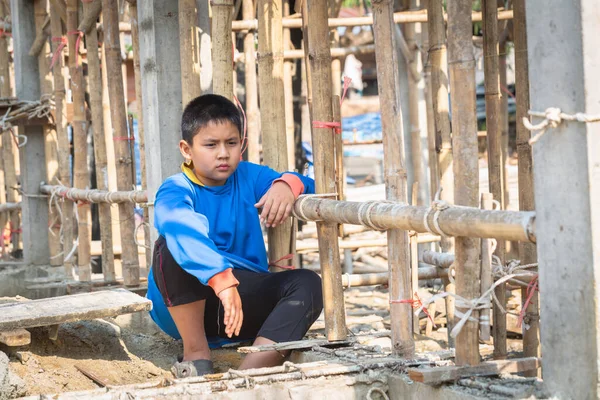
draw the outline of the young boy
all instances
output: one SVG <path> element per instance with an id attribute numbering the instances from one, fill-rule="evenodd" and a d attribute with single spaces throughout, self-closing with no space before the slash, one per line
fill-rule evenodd
<path id="1" fill-rule="evenodd" d="M 289 217 L 295 199 L 302 193 L 314 193 L 314 181 L 294 173 L 281 174 L 267 167 L 240 161 L 242 121 L 237 107 L 225 97 L 205 94 L 193 100 L 186 106 L 182 118 L 182 139 L 179 144 L 184 161 L 181 173 L 167 178 L 158 190 L 155 201 L 155 226 L 160 235 L 154 246 L 153 265 L 148 280 L 148 297 L 153 303 L 152 318 L 166 334 L 183 339 L 183 357 L 172 369 L 176 377 L 197 376 L 213 372 L 208 337 L 212 342 L 236 336 L 240 339 L 254 339 L 254 345 L 300 340 L 320 314 L 322 307 L 321 281 L 317 274 L 307 270 L 293 270 L 270 274 L 260 223 L 264 221 L 267 226 L 276 226 Z M 248 354 L 241 365 L 241 369 L 273 366 L 282 363 L 285 354 L 276 351 Z"/>

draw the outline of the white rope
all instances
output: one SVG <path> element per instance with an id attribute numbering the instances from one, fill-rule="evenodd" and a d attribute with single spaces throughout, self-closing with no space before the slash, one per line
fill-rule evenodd
<path id="1" fill-rule="evenodd" d="M 143 223 L 138 224 L 135 229 L 134 232 L 134 241 L 135 243 L 138 247 L 142 247 L 149 250 L 152 248 L 144 243 L 139 243 L 137 239 L 138 230 L 143 226 L 147 226 L 150 227 L 149 223 L 145 222 L 141 222 Z"/>
<path id="2" fill-rule="evenodd" d="M 296 217 L 304 221 L 309 221 L 309 219 L 305 214 L 302 207 L 304 202 L 308 199 L 312 198 L 333 197 L 336 199 L 338 198 L 338 194 L 336 193 L 324 193 L 322 194 L 313 194 L 303 195 L 299 196 L 297 200 L 298 204 L 297 208 L 298 210 L 298 215 Z"/>
<path id="3" fill-rule="evenodd" d="M 24 147 L 27 143 L 27 137 L 21 134 L 19 135 L 15 134 L 11 121 L 15 121 L 24 117 L 27 117 L 28 119 L 37 118 L 41 119 L 50 117 L 52 109 L 56 106 L 50 94 L 43 94 L 38 101 L 30 101 L 22 100 L 14 105 L 10 106 L 4 115 L 0 119 L 0 131 L 4 132 L 9 131 L 16 141 L 19 148 Z"/>
<path id="4" fill-rule="evenodd" d="M 378 387 L 373 387 L 371 388 L 370 388 L 366 396 L 366 399 L 369 400 L 373 400 L 372 394 L 375 392 L 379 393 L 384 400 L 389 400 L 389 398 L 385 391 L 382 389 Z"/>
<path id="5" fill-rule="evenodd" d="M 440 195 L 443 188 L 440 186 L 434 198 L 434 200 L 429 207 L 424 215 L 423 222 L 427 231 L 433 234 L 439 235 L 443 237 L 449 236 L 444 233 L 439 224 L 439 216 L 441 212 L 451 207 L 451 205 L 447 202 L 443 200 L 440 200 Z M 433 211 L 433 223 L 435 231 L 431 229 L 428 221 L 429 217 Z"/>
<path id="6" fill-rule="evenodd" d="M 600 115 L 591 115 L 583 113 L 569 114 L 563 113 L 560 108 L 550 107 L 543 112 L 535 111 L 530 111 L 527 113 L 533 117 L 543 118 L 543 121 L 537 124 L 532 124 L 529 119 L 524 117 L 522 121 L 525 128 L 533 132 L 540 131 L 528 141 L 531 146 L 538 141 L 546 132 L 548 127 L 556 128 L 564 121 L 575 121 L 585 123 L 600 122 Z"/>

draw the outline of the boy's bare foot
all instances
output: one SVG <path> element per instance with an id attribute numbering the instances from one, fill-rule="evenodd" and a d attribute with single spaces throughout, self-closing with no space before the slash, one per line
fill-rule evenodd
<path id="1" fill-rule="evenodd" d="M 282 364 L 289 353 L 289 351 L 282 352 L 276 351 L 266 351 L 264 352 L 251 353 L 246 356 L 239 368 L 240 370 L 247 369 L 269 367 L 277 366 Z M 260 336 L 254 340 L 253 346 L 272 344 L 276 342 Z"/>

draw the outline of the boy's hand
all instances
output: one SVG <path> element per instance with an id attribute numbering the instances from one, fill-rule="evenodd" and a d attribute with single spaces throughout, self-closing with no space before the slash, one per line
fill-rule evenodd
<path id="1" fill-rule="evenodd" d="M 243 320 L 243 315 L 241 299 L 236 286 L 233 286 L 221 291 L 218 295 L 224 309 L 224 316 L 225 332 L 230 339 L 233 335 L 237 336 L 239 335 Z"/>
<path id="2" fill-rule="evenodd" d="M 282 223 L 290 216 L 295 199 L 295 197 L 291 189 L 287 183 L 283 182 L 275 182 L 265 195 L 261 198 L 259 202 L 255 204 L 255 208 L 263 208 L 260 217 L 261 221 L 265 222 L 266 227 L 274 227 Z"/>

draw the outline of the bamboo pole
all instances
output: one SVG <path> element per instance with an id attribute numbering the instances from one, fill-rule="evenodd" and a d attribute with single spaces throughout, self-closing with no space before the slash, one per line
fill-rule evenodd
<path id="1" fill-rule="evenodd" d="M 304 57 L 302 60 L 302 72 L 301 77 L 303 82 L 302 87 L 302 93 L 304 101 L 301 109 L 302 127 L 302 141 L 310 143 L 312 146 L 312 127 L 311 122 L 313 118 L 312 115 L 312 100 L 313 96 L 312 87 L 312 76 L 309 50 L 308 31 L 308 10 L 307 1 L 302 0 L 296 3 L 296 11 L 299 12 L 301 8 L 302 20 L 302 24 L 303 40 L 302 44 L 304 52 Z"/>
<path id="2" fill-rule="evenodd" d="M 133 51 L 133 59 L 135 86 L 135 90 L 137 106 L 138 145 L 140 155 L 141 183 L 143 188 L 147 188 L 146 158 L 145 151 L 145 137 L 143 120 L 142 91 L 140 63 L 140 54 L 139 33 L 137 15 L 137 0 L 130 0 L 129 8 L 131 24 L 131 32 Z M 148 207 L 143 208 L 144 227 L 145 253 L 146 267 L 148 268 L 152 262 L 152 245 L 150 235 L 149 214 Z"/>
<path id="3" fill-rule="evenodd" d="M 20 203 L 6 203 L 6 191 L 4 170 L 4 166 L 2 146 L 2 140 L 0 140 L 0 207 L 0 233 L 2 239 L 0 241 L 0 259 L 3 259 L 5 255 L 5 249 L 4 234 L 9 216 L 6 211 L 12 211 L 14 205 L 19 204 L 20 209 Z M 0 56 L 0 64 L 3 62 Z"/>
<path id="4" fill-rule="evenodd" d="M 61 183 L 67 186 L 71 186 L 70 147 L 67 130 L 65 80 L 63 73 L 63 56 L 61 51 L 53 67 L 55 112 L 55 124 L 57 133 L 59 178 Z M 63 261 L 65 269 L 65 274 L 68 280 L 73 279 L 73 258 L 67 258 L 73 247 L 73 204 L 70 202 L 61 202 L 61 222 L 63 253 Z M 61 20 L 59 15 L 56 11 L 55 7 L 50 7 L 50 13 L 51 17 L 52 47 L 53 52 L 55 54 L 60 44 L 60 40 L 64 40 Z"/>
<path id="5" fill-rule="evenodd" d="M 96 28 L 96 22 L 100 15 L 102 10 L 102 1 L 89 1 L 84 3 L 85 7 L 84 8 L 84 14 L 78 27 L 77 30 L 83 32 L 87 34 L 90 33 L 92 28 Z"/>
<path id="6" fill-rule="evenodd" d="M 493 284 L 492 267 L 492 239 L 481 239 L 481 293 L 486 293 Z M 479 319 L 480 331 L 480 339 L 483 341 L 489 341 L 491 336 L 490 333 L 491 311 L 489 308 L 481 310 Z M 481 193 L 481 208 L 484 209 L 489 210 L 493 209 L 493 195 L 490 193 Z"/>
<path id="7" fill-rule="evenodd" d="M 341 132 L 334 134 L 335 164 L 335 176 L 337 199 L 341 200 L 345 200 L 345 180 L 346 176 L 344 167 L 342 133 Z M 333 122 L 340 123 L 341 128 L 341 111 L 340 96 L 336 94 L 332 98 Z M 339 229 L 339 236 L 343 238 L 344 234 L 343 224 L 340 224 Z"/>
<path id="8" fill-rule="evenodd" d="M 374 34 L 376 49 L 377 77 L 381 109 L 382 128 L 383 132 L 386 193 L 386 199 L 390 201 L 407 202 L 407 189 L 402 116 L 399 95 L 400 90 L 397 63 L 395 28 L 393 18 L 393 0 L 383 0 L 373 3 L 374 29 Z M 412 299 L 409 265 L 410 261 L 407 231 L 392 229 L 387 232 L 388 238 L 388 257 L 390 268 L 390 300 Z M 414 353 L 414 343 L 412 335 L 412 310 L 409 304 L 395 303 L 390 305 L 393 354 L 410 358 Z"/>
<path id="9" fill-rule="evenodd" d="M 432 99 L 435 129 L 435 145 L 438 152 L 438 163 L 441 193 L 440 198 L 450 204 L 454 204 L 454 181 L 451 130 L 449 116 L 448 85 L 448 71 L 446 41 L 446 30 L 443 19 L 443 7 L 439 1 L 430 1 L 427 6 L 430 17 L 428 21 L 429 36 L 430 42 L 429 53 L 431 68 Z M 450 334 L 454 324 L 454 316 L 455 302 L 454 297 L 449 296 L 444 299 L 448 318 L 448 342 L 450 347 L 454 347 L 454 339 Z M 443 252 L 454 253 L 454 238 L 442 237 L 440 245 Z M 455 284 L 445 277 L 443 284 L 446 292 L 455 293 Z"/>
<path id="10" fill-rule="evenodd" d="M 21 203 L 9 203 L 5 202 L 0 204 L 0 213 L 4 213 L 12 211 L 16 211 L 21 210 Z M 1 188 L 0 197 L 3 195 L 5 196 L 4 188 Z"/>
<path id="11" fill-rule="evenodd" d="M 46 180 L 48 183 L 55 184 L 58 177 L 58 160 L 57 135 L 55 129 L 49 125 L 44 125 L 44 129 L 46 169 Z M 60 234 L 60 225 L 57 224 L 59 214 L 55 204 L 49 204 L 49 220 L 52 225 L 49 227 L 50 233 L 48 236 L 49 242 L 50 266 L 62 266 L 63 262 L 62 255 L 62 250 Z M 49 62 L 50 46 L 47 40 L 44 40 L 37 54 L 40 79 L 40 87 L 42 95 L 51 95 L 53 91 L 53 81 L 49 66 Z M 36 0 L 34 3 L 34 9 L 37 35 L 46 37 L 50 34 L 49 27 L 50 16 L 47 11 L 47 0 Z"/>
<path id="12" fill-rule="evenodd" d="M 266 165 L 278 171 L 289 170 L 288 149 L 286 127 L 286 111 L 284 85 L 283 40 L 283 34 L 281 23 L 283 8 L 282 0 L 270 1 L 260 0 L 258 4 L 258 14 L 260 25 L 258 32 L 258 78 L 260 95 L 261 119 L 263 142 L 263 158 Z M 292 245 L 294 238 L 292 227 L 292 220 L 288 219 L 282 224 L 274 228 L 268 228 L 269 260 L 273 261 L 278 260 L 292 252 Z"/>
<path id="13" fill-rule="evenodd" d="M 104 36 L 104 41 L 106 58 L 105 63 L 109 80 L 108 91 L 111 110 L 111 118 L 113 130 L 113 140 L 116 157 L 118 161 L 117 166 L 117 188 L 123 191 L 130 190 L 133 186 L 134 178 L 131 173 L 131 165 L 134 161 L 129 149 L 129 141 L 126 124 L 126 107 L 124 99 L 121 52 L 118 25 L 118 13 L 117 0 L 103 0 L 104 20 L 105 27 Z M 137 254 L 137 247 L 134 236 L 134 216 L 133 203 L 119 203 L 119 212 L 122 250 L 122 265 L 124 282 L 126 286 L 137 286 L 139 282 L 139 260 Z"/>
<path id="14" fill-rule="evenodd" d="M 389 275 L 386 271 L 381 273 L 353 274 L 342 274 L 342 284 L 344 288 L 351 287 L 371 286 L 389 284 Z M 418 280 L 428 280 L 440 278 L 442 276 L 447 274 L 446 270 L 432 266 L 427 267 L 418 267 Z M 415 320 L 419 320 L 416 317 Z"/>
<path id="15" fill-rule="evenodd" d="M 345 47 L 333 47 L 330 49 L 332 58 L 343 58 L 350 54 L 359 55 L 371 54 L 375 52 L 375 44 L 368 44 L 366 45 L 353 46 Z M 290 50 L 284 50 L 284 60 L 298 59 L 302 59 L 305 55 L 303 50 L 288 49 Z M 338 87 L 342 87 L 339 84 Z"/>
<path id="16" fill-rule="evenodd" d="M 100 65 L 98 39 L 98 34 L 94 23 L 90 30 L 86 35 L 87 56 L 89 83 L 89 91 L 91 107 L 95 162 L 96 172 L 96 186 L 98 190 L 104 191 L 108 190 L 108 177 L 106 144 L 104 132 L 102 101 L 102 79 Z M 102 247 L 102 270 L 105 282 L 115 282 L 116 278 L 114 262 L 114 258 L 112 234 L 112 226 L 110 204 L 102 204 L 98 206 L 100 230 Z M 84 3 L 84 13 L 93 12 L 90 8 L 89 3 Z"/>
<path id="17" fill-rule="evenodd" d="M 476 108 L 475 103 L 476 92 L 475 73 L 475 61 L 473 56 L 471 0 L 454 0 L 448 3 L 448 55 L 450 70 L 450 85 L 453 89 L 451 93 L 454 158 L 453 162 L 455 195 L 455 203 L 462 206 L 479 207 L 479 183 Z M 480 270 L 479 260 L 480 244 L 478 239 L 457 236 L 455 245 L 456 249 L 456 294 L 466 299 L 478 298 L 480 290 L 479 280 Z M 456 338 L 456 364 L 461 365 L 477 365 L 480 361 L 478 345 L 478 322 L 468 320 Z M 476 319 L 479 313 L 474 311 L 473 315 Z"/>
<path id="18" fill-rule="evenodd" d="M 348 239 L 340 240 L 338 247 L 341 249 L 357 249 L 373 247 L 387 247 L 387 239 L 383 238 L 381 239 Z M 313 240 L 299 240 L 296 244 L 296 248 L 297 252 L 309 252 L 318 250 L 318 242 Z M 427 234 L 418 234 L 416 239 L 417 243 L 431 243 L 439 240 L 439 237 Z"/>
<path id="19" fill-rule="evenodd" d="M 309 72 L 311 76 L 313 101 L 311 116 L 311 121 L 331 122 L 333 118 L 332 108 L 331 77 L 331 59 L 329 47 L 329 31 L 327 27 L 327 6 L 326 2 L 314 0 L 304 0 L 306 16 L 303 11 L 304 24 L 308 24 L 308 30 L 303 33 L 308 36 L 308 46 Z M 323 285 L 323 290 L 327 338 L 332 341 L 345 339 L 347 335 L 346 331 L 343 289 L 341 283 L 341 269 L 337 236 L 337 225 L 332 222 L 317 222 L 317 230 L 319 234 L 319 247 Z M 334 152 L 334 141 L 332 129 L 313 127 L 312 132 L 315 172 L 316 193 L 325 194 L 335 192 L 335 160 L 331 156 Z"/>
<path id="20" fill-rule="evenodd" d="M 513 5 L 515 14 L 514 27 L 515 62 L 517 107 L 517 121 L 527 118 L 530 106 L 529 91 L 528 57 L 526 21 L 525 0 L 515 0 Z M 517 135 L 519 203 L 520 210 L 535 210 L 532 152 L 531 146 L 528 141 L 530 137 L 530 133 L 522 123 L 517 123 Z M 540 356 L 539 295 L 535 292 L 526 311 L 524 322 L 530 327 L 523 330 L 523 351 L 526 356 Z M 519 257 L 523 264 L 536 263 L 537 259 L 536 247 L 530 243 L 519 243 Z M 526 299 L 526 291 L 522 289 L 522 298 Z"/>
<path id="21" fill-rule="evenodd" d="M 293 86 L 293 75 L 294 63 L 289 60 L 285 60 L 283 64 L 283 76 L 285 107 L 285 127 L 287 142 L 287 155 L 288 163 L 287 170 L 291 171 L 295 170 L 295 136 Z M 285 54 L 285 50 L 293 49 L 293 45 L 291 41 L 290 30 L 288 29 L 283 29 L 283 48 Z M 290 12 L 289 0 L 284 0 L 283 7 L 284 16 L 288 16 Z"/>
<path id="22" fill-rule="evenodd" d="M 44 184 L 40 186 L 40 192 L 43 194 L 54 195 L 73 201 L 85 201 L 91 203 L 109 204 L 134 203 L 148 203 L 148 198 L 146 190 L 120 191 L 95 190 L 71 188 L 61 185 L 48 185 Z"/>
<path id="23" fill-rule="evenodd" d="M 50 18 L 46 11 L 44 15 L 43 19 L 39 20 L 38 21 L 36 17 L 36 36 L 34 42 L 31 47 L 29 53 L 30 56 L 38 56 L 45 46 L 50 35 Z"/>
<path id="24" fill-rule="evenodd" d="M 487 142 L 488 152 L 488 168 L 490 192 L 499 203 L 501 208 L 505 207 L 504 197 L 503 178 L 504 168 L 502 164 L 503 157 L 502 153 L 501 102 L 499 80 L 498 28 L 496 0 L 484 0 L 482 4 L 485 17 L 483 21 L 484 39 L 484 58 Z M 494 358 L 503 359 L 507 356 L 506 339 L 506 315 L 495 302 L 494 305 Z M 501 306 L 505 309 L 506 303 L 506 284 L 501 284 L 495 290 L 495 294 Z M 495 254 L 503 263 L 505 254 L 505 242 L 498 239 Z"/>
<path id="25" fill-rule="evenodd" d="M 364 26 L 373 24 L 373 17 L 367 17 L 337 18 L 329 18 L 328 23 L 328 28 L 345 27 Z M 420 23 L 427 22 L 427 12 L 423 11 L 406 11 L 393 13 L 393 20 L 395 24 L 416 23 Z M 254 30 L 258 29 L 258 23 L 256 19 L 251 20 L 243 20 L 233 21 L 232 28 L 234 31 L 249 30 Z M 302 24 L 301 20 L 297 18 L 287 18 L 282 21 L 284 28 L 301 28 Z M 500 20 L 513 19 L 513 14 L 512 10 L 499 11 L 498 17 Z M 477 22 L 482 21 L 482 12 L 472 12 L 472 21 Z M 446 21 L 447 15 L 442 15 Z"/>
<path id="26" fill-rule="evenodd" d="M 232 68 L 233 64 L 233 46 L 231 34 L 232 18 L 232 12 L 234 4 L 234 0 L 214 0 L 211 2 L 212 8 L 212 24 L 211 28 L 212 36 L 213 92 L 233 100 L 233 93 L 234 95 Z"/>
<path id="27" fill-rule="evenodd" d="M 11 82 L 11 77 L 9 63 L 8 40 L 6 35 L 0 35 L 0 97 L 12 97 Z M 5 163 L 4 158 L 8 157 L 8 153 L 3 147 L 4 140 L 0 139 L 0 202 L 6 203 L 7 199 L 6 180 L 4 167 Z M 0 235 L 3 237 L 10 215 L 10 214 L 3 213 L 0 217 Z M 0 2 L 0 19 L 4 19 L 9 10 L 5 10 L 5 3 Z M 3 239 L 2 242 L 2 249 L 0 249 L 0 256 L 4 257 L 6 248 Z"/>
<path id="28" fill-rule="evenodd" d="M 201 94 L 200 81 L 199 46 L 198 41 L 199 37 L 197 23 L 197 13 L 196 0 L 178 0 L 179 4 L 179 11 L 178 15 L 179 19 L 180 46 L 182 98 L 183 108 L 193 99 Z"/>
<path id="29" fill-rule="evenodd" d="M 418 267 L 419 263 L 418 234 L 412 230 L 409 234 L 410 256 L 411 282 L 411 293 L 418 293 L 419 286 Z M 412 193 L 411 195 L 412 199 L 411 203 L 414 207 L 418 202 L 418 192 L 419 182 L 413 182 Z M 420 332 L 419 319 L 413 317 L 413 334 L 419 334 Z"/>
<path id="30" fill-rule="evenodd" d="M 56 12 L 60 18 L 63 24 L 66 26 L 67 22 L 67 9 L 66 5 L 65 0 L 50 0 L 50 9 L 56 11 Z"/>
<path id="31" fill-rule="evenodd" d="M 73 146 L 74 150 L 73 165 L 74 176 L 73 186 L 80 189 L 89 189 L 89 173 L 87 165 L 87 124 L 85 102 L 85 92 L 82 67 L 79 58 L 78 38 L 77 34 L 67 34 L 69 53 L 69 68 L 73 106 L 73 118 L 71 122 L 73 133 Z M 90 230 L 91 224 L 91 212 L 89 204 L 83 202 L 76 204 L 75 210 L 78 221 L 78 243 L 77 254 L 78 276 L 80 281 L 85 282 L 91 281 L 91 265 L 90 260 L 91 234 Z M 78 25 L 78 0 L 67 0 L 67 32 L 76 32 Z"/>
<path id="32" fill-rule="evenodd" d="M 260 118 L 258 106 L 257 75 L 256 66 L 255 43 L 255 36 L 253 31 L 249 30 L 245 32 L 244 41 L 245 82 L 246 88 L 246 108 L 248 151 L 248 160 L 253 163 L 260 164 Z M 244 19 L 253 19 L 255 16 L 254 0 L 243 0 L 242 13 Z"/>

